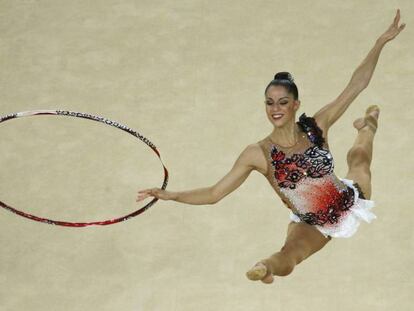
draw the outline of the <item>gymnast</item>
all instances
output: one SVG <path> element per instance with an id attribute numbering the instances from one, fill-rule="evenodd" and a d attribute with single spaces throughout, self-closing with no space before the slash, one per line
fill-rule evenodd
<path id="1" fill-rule="evenodd" d="M 374 206 L 371 196 L 371 167 L 373 143 L 378 123 L 379 109 L 378 105 L 372 105 L 367 108 L 363 117 L 357 118 L 352 125 L 358 132 L 354 144 L 347 153 L 348 172 L 345 178 L 338 178 L 334 172 L 334 161 L 328 145 L 328 130 L 340 117 L 354 100 L 368 85 L 373 73 L 381 51 L 385 44 L 395 38 L 405 27 L 405 22 L 399 26 L 400 12 L 398 8 L 394 20 L 387 30 L 377 39 L 374 46 L 363 61 L 354 72 L 347 86 L 337 98 L 319 110 L 311 117 L 303 113 L 295 123 L 296 113 L 300 106 L 297 87 L 290 72 L 278 72 L 265 89 L 265 109 L 267 117 L 273 126 L 273 131 L 263 139 L 246 147 L 241 153 L 228 173 L 213 186 L 180 192 L 173 192 L 155 188 L 138 191 L 137 202 L 151 196 L 161 199 L 197 205 L 206 204 L 215 204 L 242 184 L 254 169 L 263 174 L 289 211 L 290 222 L 287 229 L 287 236 L 283 247 L 277 252 L 255 264 L 246 274 L 248 279 L 261 281 L 267 284 L 274 282 L 273 275 L 282 276 L 290 275 L 296 265 L 324 247 L 333 238 L 348 238 L 354 234 L 362 220 L 368 223 L 377 217 L 371 210 Z"/>

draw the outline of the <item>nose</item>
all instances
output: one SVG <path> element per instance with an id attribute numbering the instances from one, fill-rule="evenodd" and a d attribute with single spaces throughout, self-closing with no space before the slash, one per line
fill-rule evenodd
<path id="1" fill-rule="evenodd" d="M 276 102 L 272 103 L 270 106 L 275 107 L 279 106 L 277 107 L 282 107 L 282 104 L 278 102 L 274 103 Z"/>

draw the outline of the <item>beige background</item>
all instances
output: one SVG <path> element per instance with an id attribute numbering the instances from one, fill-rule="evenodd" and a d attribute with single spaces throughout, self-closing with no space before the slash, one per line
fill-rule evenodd
<path id="1" fill-rule="evenodd" d="M 310 115 L 339 95 L 380 34 L 388 28 L 398 8 L 407 27 L 397 38 L 385 46 L 370 84 L 330 130 L 330 146 L 335 159 L 335 173 L 342 178 L 347 173 L 346 155 L 357 134 L 351 123 L 372 103 L 382 108 L 374 149 L 372 167 L 374 211 L 378 218 L 370 224 L 363 223 L 352 239 L 335 239 L 323 249 L 298 265 L 293 273 L 269 285 L 248 280 L 244 273 L 259 260 L 279 250 L 285 240 L 289 213 L 261 173 L 253 172 L 242 186 L 215 205 L 190 205 L 161 200 L 140 216 L 111 226 L 74 228 L 47 225 L 20 217 L 4 209 L 0 209 L 0 310 L 175 310 L 179 311 L 196 310 L 307 310 L 412 310 L 413 274 L 413 149 L 412 145 L 413 117 L 412 91 L 414 66 L 413 53 L 414 6 L 412 1 L 222 1 L 215 0 L 137 1 L 4 1 L 0 3 L 0 87 L 1 115 L 27 110 L 60 109 L 89 113 L 115 120 L 140 132 L 156 145 L 170 174 L 167 190 L 178 191 L 211 186 L 227 173 L 244 147 L 265 137 L 273 129 L 265 114 L 263 91 L 278 70 L 291 72 L 298 86 L 302 105 L 299 111 Z M 0 124 L 1 201 L 38 216 L 67 221 L 90 221 L 111 219 L 134 211 L 149 201 L 135 203 L 137 189 L 161 186 L 163 175 L 161 163 L 147 146 L 129 134 L 98 122 L 69 117 L 40 116 L 13 120 Z"/>

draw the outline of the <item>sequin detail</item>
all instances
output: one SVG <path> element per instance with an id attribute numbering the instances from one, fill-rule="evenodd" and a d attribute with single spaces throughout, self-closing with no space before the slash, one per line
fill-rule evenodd
<path id="1" fill-rule="evenodd" d="M 343 217 L 339 223 L 334 225 L 326 224 L 324 226 L 314 225 L 315 228 L 322 233 L 325 237 L 329 239 L 333 237 L 338 238 L 348 238 L 354 235 L 362 221 L 369 223 L 378 217 L 372 212 L 372 208 L 376 205 L 374 201 L 363 198 L 363 194 L 359 192 L 360 186 L 352 180 L 344 178 L 338 178 L 341 182 L 353 189 L 354 193 L 354 203 L 347 213 L 346 217 Z M 292 221 L 297 222 L 301 222 L 301 219 L 291 211 L 289 216 Z"/>
<path id="2" fill-rule="evenodd" d="M 290 157 L 286 157 L 285 153 L 273 145 L 271 149 L 271 157 L 272 161 L 271 163 L 274 169 L 274 176 L 279 186 L 283 188 L 288 187 L 291 189 L 295 189 L 298 182 L 302 179 L 307 177 L 316 178 L 322 177 L 333 172 L 334 166 L 332 155 L 330 154 L 329 150 L 313 146 L 309 148 L 303 153 L 295 153 Z"/>
<path id="3" fill-rule="evenodd" d="M 338 186 L 338 182 L 335 182 L 334 169 L 334 161 L 332 155 L 328 149 L 322 148 L 325 141 L 322 135 L 323 133 L 313 117 L 307 117 L 304 112 L 300 117 L 297 123 L 300 129 L 306 133 L 308 138 L 313 145 L 307 149 L 302 153 L 295 153 L 290 156 L 286 156 L 279 146 L 272 144 L 270 150 L 271 164 L 273 168 L 272 174 L 273 180 L 280 187 L 280 191 L 290 200 L 297 210 L 293 212 L 303 221 L 312 225 L 324 225 L 337 224 L 343 216 L 347 214 L 354 203 L 355 198 L 355 194 L 352 188 L 343 184 L 342 187 Z"/>
<path id="4" fill-rule="evenodd" d="M 308 117 L 304 112 L 299 118 L 299 122 L 296 122 L 308 136 L 311 141 L 315 144 L 320 147 L 322 147 L 325 142 L 325 138 L 324 140 L 322 133 L 323 134 L 322 130 L 320 129 L 315 120 L 313 117 Z"/>
<path id="5" fill-rule="evenodd" d="M 337 199 L 335 199 L 333 203 L 324 208 L 320 209 L 316 212 L 309 212 L 303 213 L 293 212 L 297 216 L 303 221 L 311 225 L 318 225 L 322 226 L 329 222 L 330 224 L 334 224 L 338 223 L 340 218 L 354 205 L 355 194 L 352 188 L 347 187 L 347 189 L 341 192 Z"/>

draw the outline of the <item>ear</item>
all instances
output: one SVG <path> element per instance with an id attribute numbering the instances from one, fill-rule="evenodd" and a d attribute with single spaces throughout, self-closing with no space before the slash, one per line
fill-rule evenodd
<path id="1" fill-rule="evenodd" d="M 298 109 L 299 109 L 301 101 L 300 103 L 300 100 L 294 100 L 294 108 L 296 112 Z"/>

